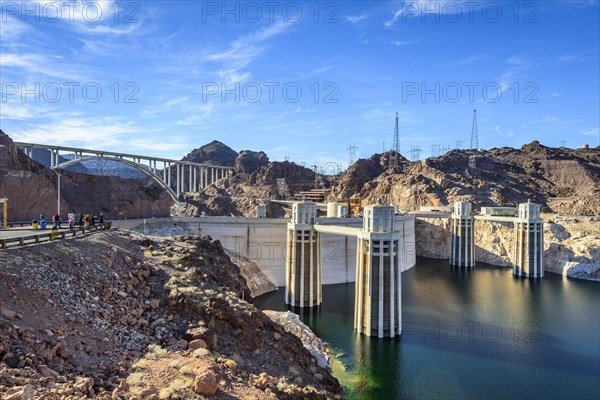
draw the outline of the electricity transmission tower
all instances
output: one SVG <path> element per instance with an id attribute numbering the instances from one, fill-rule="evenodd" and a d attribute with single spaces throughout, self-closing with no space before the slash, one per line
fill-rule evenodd
<path id="1" fill-rule="evenodd" d="M 412 146 L 410 151 L 411 157 L 411 161 L 419 161 L 422 150 L 420 147 L 421 146 Z"/>
<path id="2" fill-rule="evenodd" d="M 471 139 L 470 148 L 472 149 L 479 150 L 478 139 L 477 121 L 476 114 L 476 110 L 474 110 L 472 128 Z"/>
<path id="3" fill-rule="evenodd" d="M 347 148 L 348 152 L 348 158 L 349 166 L 351 166 L 355 163 L 356 159 L 356 152 L 357 146 L 354 144 L 352 144 Z"/>
<path id="4" fill-rule="evenodd" d="M 400 148 L 399 132 L 398 123 L 399 118 L 398 117 L 398 113 L 396 113 L 395 120 L 395 124 L 393 142 L 393 147 L 390 153 L 389 168 L 396 168 L 398 167 Z"/>

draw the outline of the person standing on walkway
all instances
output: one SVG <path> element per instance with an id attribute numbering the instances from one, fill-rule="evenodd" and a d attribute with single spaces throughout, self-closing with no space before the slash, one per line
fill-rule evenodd
<path id="1" fill-rule="evenodd" d="M 104 221 L 104 218 L 103 213 L 100 213 L 99 218 L 99 222 L 101 225 Z"/>
<path id="2" fill-rule="evenodd" d="M 59 228 L 60 215 L 56 214 L 53 216 L 53 227 L 55 228 Z"/>
<path id="3" fill-rule="evenodd" d="M 83 228 L 84 217 L 83 214 L 79 214 L 78 223 L 79 227 L 82 228 Z"/>

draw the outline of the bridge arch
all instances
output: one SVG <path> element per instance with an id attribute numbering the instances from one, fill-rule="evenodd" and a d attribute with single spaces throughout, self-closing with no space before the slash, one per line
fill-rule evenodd
<path id="1" fill-rule="evenodd" d="M 135 162 L 117 157 L 106 156 L 102 156 L 101 159 L 104 160 L 108 160 L 118 162 L 129 166 L 134 168 L 139 171 L 147 175 L 155 181 L 162 188 L 171 196 L 175 203 L 179 203 L 179 199 L 177 195 L 173 189 L 158 175 L 147 169 L 142 167 L 142 165 Z M 54 169 L 66 168 L 73 165 L 87 161 L 92 160 L 96 160 L 100 157 L 94 156 L 90 157 L 76 158 L 52 167 Z"/>

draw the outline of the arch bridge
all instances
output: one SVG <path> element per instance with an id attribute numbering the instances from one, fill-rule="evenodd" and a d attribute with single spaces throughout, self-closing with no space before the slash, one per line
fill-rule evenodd
<path id="1" fill-rule="evenodd" d="M 233 175 L 233 167 L 206 164 L 148 156 L 98 150 L 20 142 L 15 142 L 16 147 L 23 150 L 31 159 L 34 148 L 50 151 L 50 168 L 57 171 L 79 163 L 91 160 L 95 160 L 100 162 L 113 161 L 129 166 L 149 176 L 160 186 L 167 191 L 174 201 L 179 202 L 180 194 L 186 192 L 198 192 L 220 179 Z M 73 155 L 65 162 L 64 155 Z"/>

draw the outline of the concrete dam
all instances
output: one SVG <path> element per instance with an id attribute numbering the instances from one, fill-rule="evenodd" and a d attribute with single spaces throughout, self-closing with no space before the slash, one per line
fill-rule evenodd
<path id="1" fill-rule="evenodd" d="M 224 248 L 233 254 L 256 263 L 263 272 L 279 286 L 285 286 L 285 303 L 291 307 L 308 308 L 321 305 L 322 299 L 322 285 L 356 282 L 354 325 L 357 332 L 370 336 L 393 337 L 401 334 L 401 272 L 416 265 L 415 214 L 396 214 L 393 206 L 378 204 L 365 207 L 362 218 L 317 218 L 317 207 L 315 203 L 305 201 L 293 203 L 291 219 L 222 217 L 177 218 L 163 220 L 115 222 L 116 227 L 135 230 L 150 234 L 158 230 L 163 235 L 187 234 L 208 235 L 221 242 Z M 496 222 L 514 224 L 513 274 L 520 277 L 543 278 L 543 222 L 540 218 L 540 208 L 538 204 L 527 203 L 519 205 L 518 218 L 503 218 Z M 458 202 L 454 206 L 450 219 L 449 263 L 457 268 L 472 268 L 475 264 L 474 216 L 470 202 Z M 493 222 L 498 218 L 479 216 L 477 218 Z"/>
<path id="2" fill-rule="evenodd" d="M 219 240 L 225 249 L 232 253 L 256 263 L 267 276 L 278 286 L 285 286 L 285 276 L 288 242 L 287 235 L 289 218 L 262 218 L 207 216 L 191 218 L 186 217 L 158 218 L 143 220 L 130 220 L 114 221 L 113 226 L 120 229 L 130 229 L 143 233 L 165 235 L 190 234 L 211 236 L 214 240 Z M 346 228 L 360 229 L 363 223 L 363 218 L 332 218 L 318 217 L 315 225 L 327 225 L 331 232 L 321 232 L 319 250 L 322 267 L 322 284 L 334 284 L 355 282 L 357 241 L 355 237 L 333 233 L 336 228 L 342 231 Z M 414 215 L 406 215 L 402 223 L 404 243 L 401 267 L 403 272 L 416 264 Z M 395 217 L 400 221 L 400 216 Z"/>

